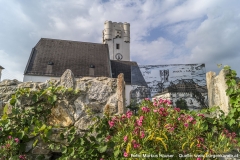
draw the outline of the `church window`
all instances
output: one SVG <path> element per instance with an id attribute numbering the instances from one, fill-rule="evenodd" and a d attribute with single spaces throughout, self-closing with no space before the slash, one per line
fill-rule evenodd
<path id="1" fill-rule="evenodd" d="M 120 49 L 120 44 L 116 44 L 116 49 Z"/>

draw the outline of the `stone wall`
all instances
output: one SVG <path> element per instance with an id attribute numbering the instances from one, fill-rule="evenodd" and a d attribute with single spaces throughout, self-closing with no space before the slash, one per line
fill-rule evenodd
<path id="1" fill-rule="evenodd" d="M 44 83 L 30 82 L 20 82 L 16 80 L 3 80 L 0 84 L 0 115 L 2 115 L 4 105 L 10 101 L 11 95 L 15 93 L 18 88 L 30 88 L 30 90 L 40 89 L 44 89 L 49 87 L 51 82 L 55 86 L 64 86 L 67 88 L 72 88 L 80 91 L 76 97 L 59 97 L 55 105 L 52 109 L 50 118 L 49 119 L 49 123 L 63 127 L 75 126 L 79 134 L 83 133 L 87 131 L 88 127 L 94 123 L 92 119 L 95 115 L 102 117 L 107 108 L 107 112 L 112 115 L 117 114 L 121 114 L 126 112 L 125 103 L 125 83 L 123 78 L 123 74 L 120 74 L 116 80 L 116 78 L 98 77 L 86 77 L 80 78 L 76 80 L 73 74 L 70 70 L 66 70 L 62 76 L 60 80 L 50 80 Z M 27 151 L 31 151 L 31 155 L 37 155 L 42 154 L 47 155 L 44 157 L 51 157 L 51 151 L 47 149 L 43 142 L 39 142 L 35 148 L 32 148 L 33 140 L 27 144 Z M 30 96 L 28 100 L 26 97 L 24 101 L 21 100 L 21 105 L 28 106 L 31 98 Z M 89 111 L 90 109 L 93 115 L 89 115 Z"/>
<path id="2" fill-rule="evenodd" d="M 226 90 L 227 88 L 225 76 L 227 73 L 227 71 L 223 70 L 221 70 L 219 74 L 220 75 L 216 75 L 216 73 L 211 71 L 206 73 L 206 77 L 208 93 L 208 97 L 209 107 L 214 106 L 219 106 L 221 110 L 222 110 L 226 113 L 230 112 L 229 111 L 229 99 L 227 95 L 226 94 Z"/>
<path id="3" fill-rule="evenodd" d="M 70 100 L 58 101 L 56 106 L 59 106 L 53 110 L 53 115 L 55 111 L 63 114 L 63 117 L 69 117 L 69 122 L 62 125 L 64 126 L 81 124 L 81 119 L 84 119 L 85 113 L 86 108 L 90 109 L 97 115 L 103 115 L 104 110 L 107 105 L 110 110 L 110 114 L 121 114 L 126 112 L 125 105 L 125 94 L 124 96 L 125 90 L 125 83 L 123 78 L 123 74 L 120 74 L 117 79 L 113 78 L 101 77 L 85 77 L 75 80 L 73 73 L 69 70 L 66 70 L 62 76 L 60 80 L 49 80 L 44 83 L 32 82 L 20 82 L 16 80 L 4 80 L 0 82 L 0 114 L 4 106 L 15 92 L 19 88 L 29 88 L 33 90 L 38 89 L 42 89 L 47 88 L 52 82 L 56 86 L 64 86 L 67 88 L 72 88 L 80 91 L 81 95 L 70 105 Z M 67 108 L 68 113 L 63 113 L 61 112 Z"/>

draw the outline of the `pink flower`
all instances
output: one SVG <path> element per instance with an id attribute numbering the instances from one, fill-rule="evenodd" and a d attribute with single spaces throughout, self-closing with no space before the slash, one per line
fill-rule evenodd
<path id="1" fill-rule="evenodd" d="M 131 111 L 127 111 L 126 115 L 127 113 L 127 118 L 130 118 L 132 116 L 132 112 Z"/>
<path id="2" fill-rule="evenodd" d="M 115 124 L 114 121 L 108 121 L 110 127 L 111 129 L 114 125 Z"/>
<path id="3" fill-rule="evenodd" d="M 231 133 L 228 133 L 227 136 L 228 137 L 230 138 L 231 137 Z"/>
<path id="4" fill-rule="evenodd" d="M 126 118 L 126 115 L 124 113 L 121 118 L 122 118 L 122 120 Z"/>
<path id="5" fill-rule="evenodd" d="M 114 116 L 113 118 L 112 116 L 112 120 L 113 122 L 118 120 L 118 117 Z"/>
<path id="6" fill-rule="evenodd" d="M 159 110 L 154 109 L 153 112 L 155 112 L 155 113 Z"/>
<path id="7" fill-rule="evenodd" d="M 140 128 L 136 127 L 135 126 L 134 132 L 133 130 L 134 134 L 138 135 L 139 131 L 140 133 Z"/>
<path id="8" fill-rule="evenodd" d="M 17 143 L 19 143 L 19 139 L 17 138 L 16 138 L 13 140 Z"/>
<path id="9" fill-rule="evenodd" d="M 12 137 L 13 136 L 8 136 L 8 139 L 11 139 Z"/>
<path id="10" fill-rule="evenodd" d="M 199 157 L 195 160 L 201 160 L 203 159 Z"/>
<path id="11" fill-rule="evenodd" d="M 204 114 L 197 114 L 197 116 L 204 117 Z"/>
<path id="12" fill-rule="evenodd" d="M 182 119 L 179 117 L 178 120 L 179 121 Z"/>
<path id="13" fill-rule="evenodd" d="M 198 139 L 200 142 L 204 142 L 204 138 L 200 137 Z"/>
<path id="14" fill-rule="evenodd" d="M 172 124 L 168 124 L 164 127 L 170 132 L 173 132 L 175 128 L 176 127 Z"/>
<path id="15" fill-rule="evenodd" d="M 21 155 L 20 154 L 19 159 L 24 160 L 26 160 L 26 155 Z"/>
<path id="16" fill-rule="evenodd" d="M 168 101 L 167 104 L 170 105 L 173 103 L 170 101 Z"/>
<path id="17" fill-rule="evenodd" d="M 137 120 L 137 124 L 138 126 L 142 126 L 142 121 L 141 120 Z"/>
<path id="18" fill-rule="evenodd" d="M 102 157 L 100 160 L 104 160 Z"/>
<path id="19" fill-rule="evenodd" d="M 124 142 L 126 142 L 128 138 L 127 136 L 124 136 Z"/>
<path id="20" fill-rule="evenodd" d="M 140 116 L 139 120 L 136 120 L 138 126 L 142 126 L 142 122 L 144 118 L 143 116 Z"/>
<path id="21" fill-rule="evenodd" d="M 172 128 L 169 128 L 169 132 L 173 132 L 175 128 L 174 127 L 170 127 Z"/>
<path id="22" fill-rule="evenodd" d="M 190 123 L 193 119 L 193 117 L 189 116 L 188 119 L 188 120 Z"/>
<path id="23" fill-rule="evenodd" d="M 165 111 L 165 108 L 161 107 L 159 110 L 161 111 Z"/>
<path id="24" fill-rule="evenodd" d="M 174 108 L 175 111 L 180 112 L 180 108 Z"/>
<path id="25" fill-rule="evenodd" d="M 141 133 L 140 138 L 144 138 L 145 136 L 144 131 L 141 131 Z"/>
<path id="26" fill-rule="evenodd" d="M 156 108 L 158 105 L 155 101 L 153 104 Z"/>
<path id="27" fill-rule="evenodd" d="M 126 152 L 124 152 L 124 157 L 128 157 L 128 153 Z"/>
<path id="28" fill-rule="evenodd" d="M 188 123 L 184 123 L 184 125 L 186 128 L 190 125 Z"/>
<path id="29" fill-rule="evenodd" d="M 140 147 L 140 144 L 136 143 L 134 143 L 134 148 L 136 149 Z"/>
<path id="30" fill-rule="evenodd" d="M 197 147 L 200 148 L 201 146 L 201 144 L 197 144 Z"/>
<path id="31" fill-rule="evenodd" d="M 235 137 L 236 135 L 236 133 L 234 132 L 232 132 L 232 136 Z"/>
<path id="32" fill-rule="evenodd" d="M 166 98 L 164 101 L 163 99 L 163 103 L 166 103 L 164 104 L 168 103 L 168 101 Z"/>
<path id="33" fill-rule="evenodd" d="M 149 112 L 151 110 L 147 107 L 142 107 L 142 111 L 145 113 Z"/>
<path id="34" fill-rule="evenodd" d="M 159 104 L 160 102 L 161 104 L 165 101 L 164 100 L 160 98 L 159 100 Z"/>
<path id="35" fill-rule="evenodd" d="M 136 141 L 137 140 L 133 140 L 132 143 L 134 148 L 136 149 L 140 147 L 140 143 L 139 145 Z"/>
<path id="36" fill-rule="evenodd" d="M 166 109 L 162 107 L 160 107 L 158 112 L 160 112 L 158 113 L 162 116 L 167 116 L 168 114 Z"/>
<path id="37" fill-rule="evenodd" d="M 107 142 L 111 139 L 111 136 L 109 134 L 105 139 L 106 143 Z"/>
<path id="38" fill-rule="evenodd" d="M 146 102 L 147 101 L 151 100 L 149 98 L 145 98 Z"/>

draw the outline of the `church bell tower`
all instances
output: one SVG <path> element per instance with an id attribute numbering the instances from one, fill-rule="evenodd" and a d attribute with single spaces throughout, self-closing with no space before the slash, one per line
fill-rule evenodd
<path id="1" fill-rule="evenodd" d="M 104 25 L 103 36 L 103 44 L 108 44 L 109 49 L 110 59 L 113 60 L 130 61 L 130 24 L 125 22 L 126 23 L 120 23 L 109 21 L 105 21 Z"/>

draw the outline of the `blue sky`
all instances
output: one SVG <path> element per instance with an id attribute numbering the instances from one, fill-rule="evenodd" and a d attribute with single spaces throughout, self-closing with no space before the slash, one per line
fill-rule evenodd
<path id="1" fill-rule="evenodd" d="M 2 79 L 17 79 L 22 81 L 24 72 L 31 50 L 41 38 L 48 38 L 69 40 L 102 43 L 102 33 L 104 21 L 109 20 L 116 22 L 128 22 L 131 26 L 131 60 L 143 65 L 183 64 L 206 63 L 206 71 L 213 71 L 218 73 L 220 70 L 216 64 L 230 65 L 240 76 L 240 69 L 239 65 L 240 59 L 240 0 L 234 0 L 161 0 L 107 0 L 103 1 L 99 0 L 43 0 L 39 1 L 15 0 L 0 0 L 0 65 L 4 67 L 2 75 Z"/>

